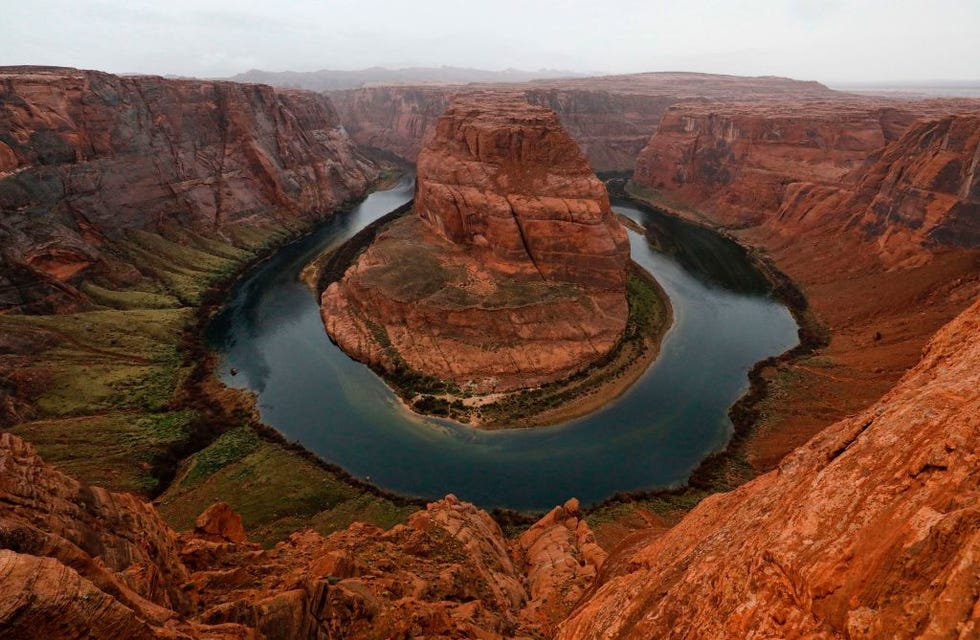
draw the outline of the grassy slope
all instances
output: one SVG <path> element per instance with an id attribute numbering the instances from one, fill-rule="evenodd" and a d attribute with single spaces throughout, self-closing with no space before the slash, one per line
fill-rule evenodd
<path id="1" fill-rule="evenodd" d="M 13 371 L 32 407 L 30 419 L 9 429 L 35 444 L 46 460 L 83 481 L 149 497 L 159 492 L 159 473 L 155 463 L 187 442 L 201 416 L 201 398 L 188 400 L 185 384 L 198 362 L 186 359 L 180 347 L 209 286 L 234 274 L 249 260 L 293 233 L 241 227 L 226 230 L 233 244 L 177 232 L 172 240 L 144 232 L 133 234 L 117 256 L 138 265 L 146 278 L 133 288 L 118 291 L 91 281 L 81 287 L 97 307 L 93 310 L 58 316 L 0 315 L 0 331 L 31 345 L 34 353 L 0 354 L 0 370 Z M 401 520 L 416 507 L 398 505 L 355 486 L 281 442 L 260 435 L 249 412 L 223 413 L 226 433 L 180 464 L 174 481 L 160 498 L 160 510 L 176 528 L 186 528 L 214 500 L 225 500 L 241 513 L 253 539 L 268 543 L 306 525 L 327 533 L 359 519 L 387 527 Z M 219 386 L 212 383 L 196 389 Z"/>

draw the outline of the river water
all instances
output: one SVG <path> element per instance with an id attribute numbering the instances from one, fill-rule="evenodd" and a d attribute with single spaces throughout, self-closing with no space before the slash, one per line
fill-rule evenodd
<path id="1" fill-rule="evenodd" d="M 366 367 L 350 359 L 329 340 L 321 323 L 317 298 L 296 276 L 315 255 L 340 243 L 412 197 L 412 182 L 406 178 L 391 190 L 373 193 L 352 211 L 336 215 L 310 235 L 283 248 L 245 275 L 233 289 L 225 307 L 208 328 L 208 340 L 221 357 L 218 374 L 226 384 L 255 392 L 263 421 L 327 460 L 380 487 L 407 495 L 435 498 L 451 493 L 485 508 L 546 509 L 574 495 L 588 505 L 618 492 L 662 487 L 683 482 L 704 457 L 724 447 L 733 431 L 727 410 L 748 388 L 747 372 L 758 361 L 797 345 L 797 325 L 786 307 L 771 297 L 765 282 L 740 247 L 713 232 L 665 215 L 640 210 L 624 202 L 614 202 L 614 210 L 649 228 L 646 236 L 629 232 L 633 260 L 653 274 L 667 292 L 674 308 L 674 324 L 664 339 L 658 359 L 624 395 L 588 416 L 554 426 L 487 432 L 443 420 L 418 417 L 401 408 L 393 393 Z"/>

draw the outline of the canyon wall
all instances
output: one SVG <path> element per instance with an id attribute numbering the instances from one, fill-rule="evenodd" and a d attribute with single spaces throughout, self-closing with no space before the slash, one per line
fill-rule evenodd
<path id="1" fill-rule="evenodd" d="M 528 102 L 549 108 L 557 114 L 563 126 L 580 146 L 594 171 L 629 171 L 668 107 L 676 103 L 730 100 L 760 101 L 764 102 L 803 99 L 850 100 L 851 96 L 830 90 L 820 84 L 773 77 L 756 78 L 687 73 L 650 73 L 590 78 L 538 81 L 522 84 L 369 87 L 354 90 L 330 92 L 331 99 L 337 104 L 343 123 L 357 143 L 390 152 L 409 162 L 414 162 L 426 135 L 454 95 L 481 89 L 521 93 Z"/>
<path id="2" fill-rule="evenodd" d="M 977 212 L 978 115 L 980 107 L 975 101 L 910 101 L 894 107 L 872 104 L 808 103 L 771 107 L 755 104 L 677 106 L 670 109 L 637 160 L 634 183 L 681 207 L 693 207 L 715 223 L 736 227 L 765 225 L 777 233 L 794 233 L 816 225 L 859 226 L 866 237 L 888 236 L 881 243 L 968 247 L 978 247 Z"/>
<path id="3" fill-rule="evenodd" d="M 838 183 L 850 172 L 860 167 L 871 154 L 896 137 L 915 118 L 911 113 L 892 108 L 834 103 L 782 105 L 736 104 L 720 105 L 683 105 L 668 109 L 656 131 L 638 157 L 633 180 L 638 184 L 658 189 L 670 198 L 709 212 L 725 223 L 740 225 L 758 224 L 780 207 L 787 185 L 803 180 L 822 183 Z"/>
<path id="4" fill-rule="evenodd" d="M 965 248 L 980 248 L 980 111 L 974 115 L 954 116 L 924 120 L 909 129 L 902 138 L 887 146 L 873 157 L 869 167 L 861 173 L 843 209 L 852 216 L 850 223 L 856 225 L 870 238 L 875 238 L 879 251 L 893 261 L 902 257 L 903 246 L 919 246 L 930 249 L 946 247 Z M 788 204 L 783 213 L 788 216 L 806 214 Z"/>
<path id="5" fill-rule="evenodd" d="M 313 93 L 272 89 L 268 86 L 145 77 L 120 77 L 98 72 L 58 68 L 0 67 L 0 308 L 49 308 L 80 297 L 72 284 L 93 272 L 120 283 L 139 279 L 138 266 L 113 254 L 113 246 L 134 230 L 177 236 L 187 232 L 221 238 L 226 227 L 237 224 L 280 227 L 326 215 L 341 203 L 364 192 L 378 170 L 358 153 L 328 99 Z"/>
<path id="6" fill-rule="evenodd" d="M 972 638 L 980 634 L 976 607 L 980 569 L 980 466 L 978 462 L 980 395 L 980 306 L 978 302 L 935 335 L 919 363 L 875 405 L 830 427 L 785 458 L 776 469 L 728 493 L 707 498 L 672 529 L 624 558 L 610 558 L 610 566 L 618 567 L 561 627 L 558 639 L 807 637 L 812 638 Z"/>
<path id="7" fill-rule="evenodd" d="M 826 425 L 875 401 L 916 361 L 927 339 L 980 294 L 980 255 L 975 228 L 980 217 L 976 194 L 979 101 L 973 100 L 922 100 L 889 103 L 791 103 L 778 108 L 760 104 L 679 105 L 670 109 L 638 160 L 631 191 L 643 199 L 705 224 L 722 228 L 772 262 L 802 288 L 810 312 L 809 333 L 818 350 L 811 359 L 767 369 L 763 375 L 775 393 L 761 404 L 761 424 L 750 446 L 749 459 L 758 470 L 771 469 L 787 451 L 801 444 Z"/>

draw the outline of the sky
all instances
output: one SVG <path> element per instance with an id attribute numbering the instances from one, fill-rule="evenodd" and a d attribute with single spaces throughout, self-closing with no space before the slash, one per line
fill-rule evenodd
<path id="1" fill-rule="evenodd" d="M 394 0 L 69 0 L 0 0 L 0 65 L 31 64 L 71 66 L 112 72 L 221 77 L 255 68 L 272 71 L 449 65 L 495 70 L 510 68 L 533 70 L 544 68 L 599 73 L 626 73 L 646 71 L 692 71 L 746 75 L 775 75 L 833 83 L 980 79 L 980 0 L 787 0 L 783 1 L 637 0 Z"/>

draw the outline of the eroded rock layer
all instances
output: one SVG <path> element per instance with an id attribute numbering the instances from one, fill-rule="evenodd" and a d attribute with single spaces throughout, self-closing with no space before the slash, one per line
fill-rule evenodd
<path id="1" fill-rule="evenodd" d="M 45 464 L 27 442 L 3 433 L 0 444 L 0 637 L 24 640 L 68 637 L 248 639 L 423 637 L 460 638 L 547 637 L 593 583 L 606 555 L 597 545 L 574 500 L 556 508 L 517 540 L 507 540 L 490 515 L 450 496 L 411 516 L 407 523 L 387 531 L 361 523 L 326 537 L 309 530 L 298 532 L 269 551 L 245 540 L 239 517 L 224 504 L 213 505 L 198 520 L 195 531 L 177 535 L 164 524 L 152 507 L 127 494 L 117 494 L 79 483 Z"/>
<path id="2" fill-rule="evenodd" d="M 418 177 L 414 209 L 439 234 L 454 244 L 488 249 L 494 258 L 526 268 L 531 266 L 546 280 L 571 282 L 594 288 L 622 288 L 629 251 L 625 232 L 611 212 L 605 187 L 589 168 L 577 146 L 550 110 L 532 106 L 519 97 L 480 94 L 458 98 L 439 120 L 434 133 L 416 161 Z"/>
<path id="3" fill-rule="evenodd" d="M 345 126 L 358 143 L 392 153 L 413 163 L 422 147 L 424 138 L 455 95 L 471 91 L 477 86 L 508 92 L 520 92 L 530 103 L 546 107 L 556 112 L 563 126 L 582 149 L 595 171 L 624 171 L 632 169 L 637 156 L 655 130 L 663 114 L 671 105 L 683 102 L 750 100 L 782 102 L 804 99 L 847 100 L 854 97 L 831 90 L 820 84 L 775 77 L 745 77 L 690 73 L 648 73 L 605 77 L 537 81 L 521 84 L 369 87 L 328 93 L 337 105 Z"/>
<path id="4" fill-rule="evenodd" d="M 980 306 L 978 302 L 934 336 L 920 361 L 896 387 L 866 411 L 835 424 L 784 459 L 777 469 L 729 493 L 710 497 L 660 538 L 614 563 L 619 569 L 562 625 L 558 639 L 807 637 L 812 638 L 969 638 L 978 636 L 977 602 L 980 597 L 980 465 L 976 456 L 980 439 L 980 340 Z"/>
<path id="5" fill-rule="evenodd" d="M 220 238 L 229 224 L 281 227 L 327 213 L 344 201 L 363 192 L 378 170 L 358 154 L 328 99 L 313 93 L 273 89 L 267 86 L 144 77 L 122 77 L 91 71 L 58 68 L 0 67 L 0 307 L 50 308 L 80 296 L 73 286 L 81 277 L 95 273 L 114 281 L 131 282 L 141 277 L 141 265 L 115 255 L 111 248 L 134 232 L 147 231 L 175 236 L 191 233 Z"/>
<path id="6" fill-rule="evenodd" d="M 432 137 L 419 157 L 414 215 L 390 224 L 339 281 L 329 286 L 322 296 L 322 314 L 329 334 L 353 357 L 390 372 L 406 369 L 486 392 L 530 387 L 564 377 L 609 353 L 623 333 L 628 313 L 625 285 L 629 249 L 625 232 L 611 213 L 607 193 L 551 110 L 531 106 L 517 96 L 485 93 L 458 98 L 440 119 Z"/>
<path id="7" fill-rule="evenodd" d="M 910 239 L 917 245 L 976 247 L 977 194 L 978 100 L 905 102 L 890 107 L 877 103 L 801 103 L 775 107 L 753 104 L 678 106 L 669 110 L 637 161 L 634 183 L 654 190 L 678 205 L 693 206 L 716 222 L 738 227 L 766 225 L 777 233 L 793 233 L 818 226 L 837 225 L 838 229 L 856 217 L 868 236 L 890 235 L 903 229 L 921 237 Z"/>

